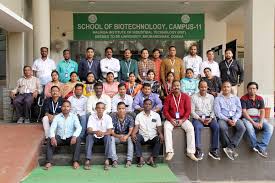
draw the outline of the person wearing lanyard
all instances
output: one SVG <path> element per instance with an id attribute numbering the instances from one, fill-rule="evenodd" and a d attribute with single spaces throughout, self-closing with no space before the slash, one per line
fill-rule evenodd
<path id="1" fill-rule="evenodd" d="M 239 63 L 238 61 L 233 59 L 233 50 L 229 48 L 228 47 L 225 51 L 225 60 L 223 61 L 219 64 L 219 68 L 221 73 L 221 78 L 222 82 L 226 81 L 230 81 L 230 82 L 232 85 L 232 91 L 231 91 L 233 95 L 237 95 L 238 91 L 238 87 L 240 86 L 243 81 L 244 77 L 244 72 L 242 67 Z"/>
<path id="2" fill-rule="evenodd" d="M 92 158 L 92 153 L 94 144 L 96 143 L 100 143 L 104 142 L 105 152 L 105 157 L 104 170 L 108 170 L 109 168 L 109 161 L 112 157 L 111 144 L 111 137 L 113 125 L 112 123 L 112 119 L 108 114 L 104 113 L 105 109 L 105 105 L 103 102 L 100 102 L 96 103 L 96 113 L 91 114 L 88 121 L 87 130 L 88 136 L 87 134 L 86 143 L 86 159 L 84 167 L 85 170 L 89 170 L 91 169 L 90 162 Z"/>
<path id="3" fill-rule="evenodd" d="M 70 50 L 66 49 L 63 52 L 63 54 L 64 60 L 62 60 L 58 63 L 57 68 L 57 70 L 59 74 L 59 78 L 62 83 L 67 83 L 70 79 L 70 73 L 73 72 L 78 72 L 78 64 L 73 60 L 71 60 L 70 55 Z"/>
<path id="4" fill-rule="evenodd" d="M 162 83 L 165 83 L 166 81 L 166 77 L 169 72 L 175 73 L 174 74 L 174 78 L 175 80 L 179 80 L 183 78 L 184 78 L 184 73 L 185 71 L 183 63 L 182 65 L 182 61 L 180 58 L 176 57 L 176 47 L 174 46 L 170 46 L 169 49 L 169 53 L 168 57 L 163 60 L 161 64 L 161 79 Z"/>
<path id="5" fill-rule="evenodd" d="M 183 58 L 183 63 L 184 61 L 185 67 L 186 69 L 191 68 L 194 72 L 194 78 L 195 78 L 199 79 L 200 77 L 200 70 L 202 62 L 202 58 L 201 57 L 197 55 L 198 47 L 195 43 L 194 45 L 191 45 L 189 49 L 189 54 Z"/>
<path id="6" fill-rule="evenodd" d="M 100 64 L 99 60 L 95 59 L 94 56 L 95 52 L 94 48 L 88 47 L 86 50 L 86 58 L 80 61 L 78 68 L 79 76 L 80 80 L 82 81 L 86 81 L 87 75 L 90 72 L 92 72 L 94 75 L 96 81 L 99 81 L 97 80 L 101 79 L 101 73 Z"/>
<path id="7" fill-rule="evenodd" d="M 127 143 L 127 158 L 125 166 L 127 168 L 131 166 L 133 157 L 134 148 L 131 136 L 133 130 L 134 124 L 134 120 L 132 116 L 126 113 L 126 104 L 123 102 L 119 102 L 117 105 L 117 112 L 113 115 L 112 116 L 112 120 L 114 128 L 113 127 L 112 134 L 112 155 L 113 167 L 117 167 L 118 163 L 118 157 L 116 153 L 116 144 L 122 143 L 123 144 Z"/>
<path id="8" fill-rule="evenodd" d="M 130 95 L 134 98 L 140 91 L 142 87 L 142 85 L 136 82 L 136 78 L 134 73 L 132 71 L 129 75 L 129 82 L 127 82 L 125 83 L 126 87 L 126 94 Z"/>
<path id="9" fill-rule="evenodd" d="M 173 82 L 173 92 L 167 96 L 165 100 L 164 105 L 163 113 L 166 119 L 166 120 L 164 124 L 164 133 L 166 148 L 166 160 L 168 161 L 172 159 L 174 155 L 173 143 L 172 132 L 175 127 L 180 127 L 186 132 L 187 140 L 187 156 L 191 159 L 195 161 L 198 161 L 194 154 L 195 154 L 195 139 L 194 128 L 192 124 L 188 119 L 191 112 L 191 102 L 189 96 L 184 93 L 183 94 L 180 90 L 180 81 L 176 80 L 174 81 Z"/>
<path id="10" fill-rule="evenodd" d="M 149 70 L 153 70 L 155 73 L 155 66 L 154 62 L 148 59 L 149 55 L 148 49 L 147 48 L 143 48 L 141 51 L 141 59 L 138 63 L 138 78 L 142 84 L 143 82 L 143 81 L 147 79 L 147 73 Z"/>
<path id="11" fill-rule="evenodd" d="M 191 115 L 193 119 L 192 121 L 195 131 L 195 136 L 196 152 L 195 156 L 196 156 L 198 160 L 202 160 L 204 155 L 202 150 L 201 137 L 201 131 L 205 126 L 211 128 L 212 136 L 210 153 L 209 151 L 208 155 L 214 159 L 219 160 L 220 160 L 219 151 L 218 153 L 219 147 L 219 126 L 216 120 L 214 112 L 214 96 L 212 95 L 207 93 L 207 90 L 208 86 L 206 81 L 201 80 L 199 83 L 199 92 L 192 95 L 192 99 L 191 100 L 192 102 Z"/>
<path id="12" fill-rule="evenodd" d="M 220 125 L 221 140 L 223 148 L 223 150 L 229 159 L 234 160 L 239 156 L 235 150 L 238 146 L 246 130 L 245 126 L 242 120 L 240 119 L 242 115 L 242 109 L 240 99 L 236 96 L 231 94 L 231 84 L 229 81 L 225 81 L 222 85 L 222 94 L 216 97 L 214 101 L 214 108 L 215 114 L 218 119 L 219 127 Z M 228 131 L 229 127 L 233 127 L 235 129 L 235 133 L 231 136 Z"/>
<path id="13" fill-rule="evenodd" d="M 132 54 L 130 49 L 125 49 L 124 54 L 124 59 L 120 61 L 120 70 L 118 74 L 118 81 L 123 82 L 127 82 L 129 79 L 129 74 L 133 72 L 137 77 L 138 73 L 138 68 L 137 61 L 133 59 L 131 59 Z"/>

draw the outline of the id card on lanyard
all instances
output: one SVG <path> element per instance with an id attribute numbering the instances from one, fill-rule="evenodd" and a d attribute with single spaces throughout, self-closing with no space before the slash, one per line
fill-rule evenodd
<path id="1" fill-rule="evenodd" d="M 176 106 L 176 111 L 175 115 L 176 119 L 180 119 L 179 107 L 180 105 L 181 98 L 181 94 L 180 94 L 178 102 L 176 102 L 176 99 L 174 95 L 173 96 L 174 102 Z"/>
<path id="2" fill-rule="evenodd" d="M 56 111 L 58 107 L 58 101 L 54 107 L 54 102 L 52 100 L 52 106 L 53 114 L 56 114 Z"/>

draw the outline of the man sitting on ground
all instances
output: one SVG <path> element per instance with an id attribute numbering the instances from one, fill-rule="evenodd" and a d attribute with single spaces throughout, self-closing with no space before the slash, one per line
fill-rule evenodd
<path id="1" fill-rule="evenodd" d="M 152 101 L 148 98 L 144 100 L 144 111 L 140 112 L 136 117 L 135 122 L 135 127 L 132 134 L 132 139 L 135 145 L 136 153 L 136 155 L 139 160 L 137 165 L 138 167 L 142 167 L 145 163 L 144 159 L 142 155 L 142 149 L 141 145 L 144 144 L 149 144 L 153 146 L 152 153 L 148 159 L 146 163 L 151 166 L 155 168 L 157 166 L 155 162 L 157 157 L 158 157 L 161 146 L 161 145 L 164 141 L 163 132 L 162 134 L 161 120 L 159 114 L 153 111 L 152 110 Z"/>
<path id="2" fill-rule="evenodd" d="M 46 161 L 45 169 L 48 170 L 52 165 L 53 152 L 55 148 L 55 147 L 65 145 L 72 145 L 74 150 L 73 155 L 73 168 L 75 169 L 79 168 L 80 149 L 80 145 L 81 141 L 79 138 L 82 128 L 79 121 L 78 117 L 74 114 L 70 113 L 71 107 L 71 103 L 68 101 L 64 101 L 62 105 L 62 113 L 59 114 L 55 116 L 51 125 L 50 130 L 50 137 L 48 140 L 47 146 Z"/>
<path id="3" fill-rule="evenodd" d="M 133 130 L 134 124 L 134 120 L 130 115 L 126 113 L 126 104 L 123 102 L 119 102 L 117 105 L 117 113 L 112 116 L 113 127 L 114 126 L 112 133 L 112 153 L 113 167 L 117 167 L 118 163 L 117 164 L 118 158 L 118 157 L 116 153 L 116 144 L 122 143 L 123 144 L 127 143 L 127 159 L 125 167 L 127 168 L 132 165 L 133 153 L 134 149 L 132 140 L 130 136 L 131 136 Z"/>

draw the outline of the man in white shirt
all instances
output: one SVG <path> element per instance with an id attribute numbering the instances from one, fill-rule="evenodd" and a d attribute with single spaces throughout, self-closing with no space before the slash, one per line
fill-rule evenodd
<path id="1" fill-rule="evenodd" d="M 192 118 L 192 122 L 194 127 L 195 135 L 195 139 L 196 151 L 195 155 L 198 160 L 202 160 L 204 155 L 202 150 L 201 135 L 201 130 L 205 127 L 210 127 L 211 129 L 212 140 L 211 141 L 211 147 L 210 152 L 207 154 L 214 159 L 219 160 L 220 160 L 219 151 L 218 153 L 219 147 L 219 126 L 215 117 L 214 108 L 214 96 L 210 94 L 207 93 L 207 87 L 208 89 L 207 82 L 202 80 L 199 83 L 199 92 L 193 95 L 191 100 L 192 102 L 191 114 Z"/>
<path id="2" fill-rule="evenodd" d="M 112 112 L 117 112 L 117 104 L 120 102 L 124 102 L 126 106 L 126 112 L 130 113 L 133 112 L 132 103 L 133 105 L 133 97 L 127 94 L 126 93 L 126 87 L 124 83 L 120 83 L 118 86 L 118 94 L 115 95 L 112 99 Z"/>
<path id="3" fill-rule="evenodd" d="M 206 52 L 207 56 L 207 60 L 202 62 L 200 70 L 201 77 L 205 77 L 204 70 L 206 68 L 210 68 L 212 72 L 212 75 L 215 76 L 220 77 L 220 72 L 218 63 L 215 61 L 214 60 L 214 52 L 213 50 L 209 50 Z"/>
<path id="4" fill-rule="evenodd" d="M 194 72 L 194 78 L 199 78 L 200 76 L 200 68 L 202 63 L 202 59 L 201 57 L 197 55 L 197 47 L 198 49 L 197 45 L 191 45 L 189 49 L 189 55 L 188 55 L 183 58 L 183 61 L 185 65 L 185 69 L 191 68 Z"/>
<path id="5" fill-rule="evenodd" d="M 106 79 L 107 75 L 107 73 L 111 72 L 114 73 L 114 78 L 117 79 L 118 77 L 118 73 L 120 70 L 120 63 L 118 59 L 112 57 L 113 51 L 114 50 L 110 47 L 106 47 L 108 48 L 105 48 L 105 55 L 106 57 L 100 61 L 100 66 L 103 78 Z"/>
<path id="6" fill-rule="evenodd" d="M 40 50 L 41 54 L 41 58 L 36 59 L 33 64 L 32 68 L 34 73 L 34 76 L 38 77 L 42 86 L 44 86 L 53 79 L 51 77 L 51 72 L 56 69 L 56 65 L 55 63 L 52 59 L 48 58 L 48 48 L 46 47 L 41 47 Z"/>
<path id="7" fill-rule="evenodd" d="M 71 103 L 72 106 L 71 111 L 73 113 L 77 115 L 80 121 L 82 127 L 82 131 L 81 132 L 80 137 L 83 143 L 86 139 L 87 117 L 87 113 L 86 115 L 87 105 L 87 96 L 86 98 L 83 94 L 83 85 L 80 83 L 79 83 L 75 85 L 74 95 L 68 98 L 68 99 Z"/>
<path id="8" fill-rule="evenodd" d="M 153 111 L 152 110 L 152 101 L 149 99 L 145 99 L 144 102 L 144 111 L 140 112 L 137 116 L 135 120 L 135 127 L 132 134 L 132 139 L 135 145 L 136 153 L 136 155 L 139 160 L 137 167 L 142 167 L 145 163 L 144 159 L 142 155 L 142 151 L 141 144 L 149 144 L 153 146 L 152 153 L 147 162 L 146 162 L 149 166 L 156 167 L 155 161 L 159 154 L 160 149 L 161 145 L 164 141 L 164 137 L 162 131 L 162 127 L 161 120 L 159 114 Z"/>
<path id="9" fill-rule="evenodd" d="M 52 162 L 53 154 L 55 147 L 59 146 L 66 145 L 72 146 L 74 150 L 73 155 L 73 168 L 75 169 L 79 168 L 80 150 L 80 141 L 79 136 L 81 132 L 82 128 L 79 121 L 77 116 L 75 114 L 71 113 L 70 114 L 71 104 L 69 101 L 64 101 L 61 109 L 62 111 L 63 112 L 55 116 L 51 125 L 50 130 L 50 135 L 48 139 L 47 145 L 46 162 L 47 162 L 44 168 L 47 170 L 52 167 Z"/>
<path id="10" fill-rule="evenodd" d="M 108 170 L 109 168 L 109 161 L 112 157 L 111 144 L 111 137 L 113 125 L 112 123 L 112 119 L 109 115 L 104 113 L 105 108 L 105 104 L 102 102 L 98 102 L 96 105 L 96 113 L 91 114 L 88 121 L 87 130 L 88 136 L 87 134 L 86 143 L 86 159 L 84 167 L 84 169 L 88 170 L 91 169 L 90 162 L 92 158 L 92 152 L 94 143 L 100 143 L 104 142 L 105 152 L 105 157 L 106 159 L 104 165 L 104 170 Z"/>
<path id="11" fill-rule="evenodd" d="M 104 94 L 103 93 L 103 84 L 100 82 L 99 82 L 94 85 L 94 87 L 95 95 L 91 95 L 88 99 L 87 104 L 87 110 L 88 114 L 91 114 L 96 112 L 95 107 L 96 109 L 96 103 L 98 102 L 102 102 L 106 105 L 104 113 L 110 113 L 111 111 L 111 99 L 108 95 Z"/>

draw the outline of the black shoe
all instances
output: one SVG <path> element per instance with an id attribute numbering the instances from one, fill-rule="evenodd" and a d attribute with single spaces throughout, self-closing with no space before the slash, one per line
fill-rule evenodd
<path id="1" fill-rule="evenodd" d="M 257 153 L 263 157 L 266 158 L 268 157 L 268 153 L 264 150 L 263 150 L 257 146 L 256 149 L 257 147 L 258 152 Z"/>
<path id="2" fill-rule="evenodd" d="M 202 160 L 204 155 L 204 153 L 199 149 L 197 149 L 195 155 L 195 156 L 198 160 Z"/>
<path id="3" fill-rule="evenodd" d="M 220 158 L 219 154 L 217 150 L 212 150 L 214 151 L 210 151 L 208 154 L 209 156 L 216 160 L 220 160 Z"/>
<path id="4" fill-rule="evenodd" d="M 233 151 L 231 148 L 227 147 L 225 148 L 223 148 L 223 150 L 229 159 L 234 160 Z"/>

